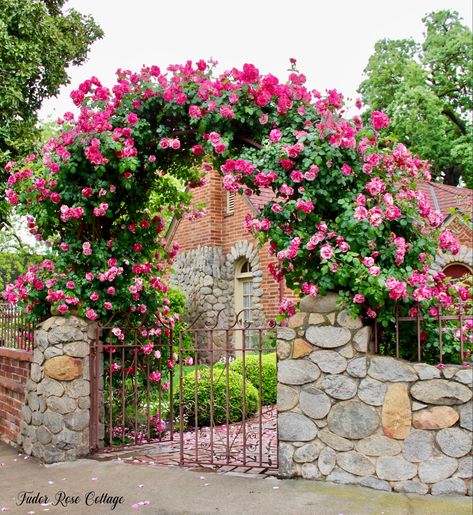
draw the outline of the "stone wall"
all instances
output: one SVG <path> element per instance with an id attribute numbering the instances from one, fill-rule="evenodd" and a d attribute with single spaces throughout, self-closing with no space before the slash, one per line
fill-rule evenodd
<path id="1" fill-rule="evenodd" d="M 26 454 L 35 456 L 49 463 L 76 459 L 89 453 L 89 427 L 90 395 L 89 360 L 90 344 L 95 340 L 96 330 L 95 323 L 73 316 L 69 317 L 53 316 L 36 327 L 30 377 L 26 383 L 26 397 L 22 412 L 22 419 L 18 441 Z"/>
<path id="2" fill-rule="evenodd" d="M 191 321 L 202 314 L 201 321 L 211 323 L 215 318 L 218 312 L 222 311 L 219 320 L 219 327 L 225 327 L 233 324 L 235 317 L 234 285 L 235 281 L 235 265 L 241 259 L 248 259 L 253 272 L 253 296 L 252 303 L 255 310 L 253 314 L 256 324 L 262 324 L 264 317 L 261 302 L 263 291 L 261 286 L 262 282 L 262 273 L 260 269 L 258 252 L 251 242 L 245 241 L 237 241 L 226 256 L 219 247 L 201 246 L 187 252 L 179 253 L 173 265 L 174 271 L 170 278 L 173 285 L 177 286 L 186 293 L 188 317 Z"/>
<path id="3" fill-rule="evenodd" d="M 25 394 L 24 392 L 26 381 L 30 374 L 30 369 L 32 357 L 32 353 L 27 351 L 7 348 L 0 348 L 0 438 L 7 443 L 12 444 L 17 440 L 21 418 L 21 409 L 24 403 Z"/>
<path id="4" fill-rule="evenodd" d="M 336 294 L 321 298 L 301 300 L 301 311 L 291 318 L 287 327 L 278 329 L 278 397 L 279 457 L 280 475 L 287 477 L 301 476 L 307 479 L 325 480 L 347 484 L 358 484 L 380 490 L 425 494 L 472 494 L 472 430 L 473 416 L 472 395 L 473 369 L 449 366 L 441 370 L 426 364 L 411 364 L 403 360 L 369 354 L 370 329 L 336 308 Z"/>

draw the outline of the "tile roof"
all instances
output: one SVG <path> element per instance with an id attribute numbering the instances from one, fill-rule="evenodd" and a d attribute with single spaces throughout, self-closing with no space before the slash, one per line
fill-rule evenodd
<path id="1" fill-rule="evenodd" d="M 427 196 L 432 208 L 436 211 L 440 211 L 444 217 L 444 219 L 450 215 L 449 208 L 457 208 L 464 213 L 471 213 L 473 208 L 473 190 L 465 188 L 461 188 L 440 183 L 430 182 L 419 182 L 417 185 L 418 190 L 424 192 Z M 275 193 L 269 188 L 262 188 L 260 195 L 256 195 L 248 196 L 247 198 L 252 207 L 258 212 L 270 201 L 276 199 Z"/>
<path id="2" fill-rule="evenodd" d="M 440 211 L 444 218 L 448 217 L 450 215 L 449 208 L 457 208 L 464 213 L 467 214 L 472 212 L 473 204 L 473 190 L 465 188 L 461 188 L 434 182 L 421 182 L 417 184 L 418 189 L 426 194 L 432 207 L 436 211 Z"/>

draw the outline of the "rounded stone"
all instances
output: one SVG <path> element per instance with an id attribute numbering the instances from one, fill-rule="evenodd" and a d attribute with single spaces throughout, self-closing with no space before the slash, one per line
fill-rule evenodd
<path id="1" fill-rule="evenodd" d="M 337 467 L 325 478 L 329 481 L 340 484 L 354 485 L 359 484 L 360 478 Z"/>
<path id="2" fill-rule="evenodd" d="M 63 347 L 64 354 L 73 357 L 81 358 L 89 355 L 90 350 L 88 341 L 80 340 L 82 341 L 76 341 L 69 343 L 65 344 Z"/>
<path id="3" fill-rule="evenodd" d="M 398 441 L 382 435 L 373 435 L 357 442 L 355 449 L 361 453 L 368 456 L 393 456 L 399 454 L 401 451 L 401 445 Z"/>
<path id="4" fill-rule="evenodd" d="M 422 363 L 418 363 L 412 365 L 421 380 L 428 380 L 438 378 L 440 378 L 440 370 L 435 366 Z"/>
<path id="5" fill-rule="evenodd" d="M 367 374 L 367 359 L 366 357 L 367 356 L 353 359 L 348 363 L 347 368 L 347 373 L 353 377 L 360 378 L 364 378 Z"/>
<path id="6" fill-rule="evenodd" d="M 337 465 L 344 470 L 348 472 L 356 475 L 365 476 L 369 476 L 375 472 L 375 468 L 372 462 L 367 458 L 361 454 L 355 451 L 351 451 L 347 452 L 343 452 L 338 454 L 337 459 Z"/>
<path id="7" fill-rule="evenodd" d="M 469 479 L 473 477 L 473 456 L 469 455 L 471 456 L 466 456 L 458 460 L 458 469 L 456 475 L 461 478 Z"/>
<path id="8" fill-rule="evenodd" d="M 76 410 L 75 412 L 67 414 L 64 418 L 66 427 L 69 429 L 76 431 L 81 431 L 86 428 L 89 424 L 89 410 Z"/>
<path id="9" fill-rule="evenodd" d="M 314 419 L 322 419 L 329 413 L 331 406 L 331 402 L 328 396 L 322 391 L 312 386 L 304 387 L 300 393 L 299 401 L 300 407 L 304 414 Z"/>
<path id="10" fill-rule="evenodd" d="M 279 439 L 283 441 L 309 441 L 314 439 L 317 435 L 318 430 L 315 424 L 308 418 L 303 415 L 296 413 L 289 413 L 285 412 L 278 416 L 278 430 Z"/>
<path id="11" fill-rule="evenodd" d="M 346 439 L 335 434 L 331 432 L 326 429 L 324 429 L 319 432 L 318 438 L 324 443 L 330 447 L 337 451 L 348 451 L 354 448 L 354 444 L 350 440 Z"/>
<path id="12" fill-rule="evenodd" d="M 427 483 L 433 483 L 444 480 L 452 475 L 458 469 L 458 461 L 452 458 L 444 456 L 440 456 L 438 457 L 434 457 L 419 464 L 419 477 L 422 482 Z"/>
<path id="13" fill-rule="evenodd" d="M 391 491 L 391 487 L 389 483 L 385 481 L 379 479 L 372 476 L 367 476 L 369 477 L 365 477 L 360 481 L 360 485 L 366 487 L 382 491 L 386 491 L 390 492 Z"/>
<path id="14" fill-rule="evenodd" d="M 412 415 L 409 396 L 406 385 L 401 384 L 390 385 L 385 396 L 382 411 L 382 422 L 384 434 L 390 438 L 401 439 L 406 438 L 410 431 L 411 427 L 411 419 Z"/>
<path id="15" fill-rule="evenodd" d="M 431 408 L 421 410 L 413 414 L 412 422 L 414 427 L 418 429 L 426 429 L 431 430 L 447 428 L 453 426 L 458 421 L 459 417 L 458 413 L 452 408 L 448 406 L 436 406 Z"/>
<path id="16" fill-rule="evenodd" d="M 356 395 L 357 389 L 357 384 L 354 380 L 349 377 L 342 375 L 329 375 L 324 378 L 321 386 L 327 394 L 336 399 L 344 400 L 350 399 Z"/>
<path id="17" fill-rule="evenodd" d="M 37 390 L 38 394 L 42 395 L 53 396 L 61 397 L 64 393 L 64 389 L 63 385 L 59 382 L 55 380 L 47 378 L 44 378 L 38 386 Z"/>
<path id="18" fill-rule="evenodd" d="M 60 397 L 52 396 L 47 399 L 47 407 L 52 411 L 57 413 L 64 414 L 72 412 L 76 407 L 76 402 L 72 399 L 65 397 Z"/>
<path id="19" fill-rule="evenodd" d="M 315 445 L 311 444 L 307 444 L 298 448 L 294 453 L 294 461 L 301 463 L 312 462 L 318 457 L 319 453 L 319 449 Z"/>
<path id="20" fill-rule="evenodd" d="M 456 382 L 442 379 L 431 379 L 433 380 L 422 381 L 418 382 L 411 387 L 410 392 L 413 397 L 417 400 L 428 404 L 443 405 L 453 405 L 466 403 L 471 399 L 473 394 L 467 386 Z"/>
<path id="21" fill-rule="evenodd" d="M 368 378 L 364 378 L 360 383 L 358 389 L 358 397 L 365 403 L 374 406 L 380 406 L 383 404 L 385 395 L 387 390 L 387 386 L 383 383 L 374 379 Z"/>
<path id="22" fill-rule="evenodd" d="M 462 479 L 456 478 L 450 478 L 437 483 L 432 486 L 431 493 L 433 495 L 466 495 L 466 488 L 465 483 Z"/>
<path id="23" fill-rule="evenodd" d="M 302 476 L 305 479 L 309 480 L 313 480 L 321 478 L 321 473 L 319 469 L 315 463 L 304 463 L 301 468 Z"/>
<path id="24" fill-rule="evenodd" d="M 278 411 L 286 411 L 291 409 L 296 406 L 299 400 L 299 396 L 298 392 L 294 389 L 282 384 L 277 384 L 277 405 Z"/>
<path id="25" fill-rule="evenodd" d="M 364 325 L 359 317 L 353 318 L 346 310 L 342 310 L 337 317 L 337 322 L 341 327 L 345 327 L 349 329 L 360 329 Z"/>
<path id="26" fill-rule="evenodd" d="M 347 360 L 343 357 L 336 351 L 324 350 L 318 350 L 311 353 L 309 357 L 315 363 L 316 363 L 323 372 L 331 374 L 338 374 L 346 370 L 347 364 Z"/>
<path id="27" fill-rule="evenodd" d="M 49 345 L 55 345 L 74 341 L 78 341 L 83 339 L 83 335 L 82 331 L 75 327 L 68 325 L 63 325 L 54 327 L 49 331 L 48 336 Z"/>
<path id="28" fill-rule="evenodd" d="M 277 338 L 280 339 L 288 341 L 295 339 L 296 335 L 296 333 L 294 329 L 287 327 L 278 327 L 277 330 Z"/>
<path id="29" fill-rule="evenodd" d="M 389 481 L 404 481 L 413 478 L 417 473 L 417 466 L 407 461 L 403 458 L 399 456 L 383 456 L 378 458 L 376 466 L 376 473 L 379 478 Z"/>
<path id="30" fill-rule="evenodd" d="M 312 346 L 303 339 L 301 338 L 296 338 L 293 343 L 292 356 L 295 359 L 302 358 L 308 355 L 312 352 L 313 348 Z"/>
<path id="31" fill-rule="evenodd" d="M 469 367 L 471 368 L 466 368 L 458 371 L 454 376 L 454 380 L 469 386 L 473 386 L 473 368 Z"/>
<path id="32" fill-rule="evenodd" d="M 339 298 L 337 294 L 333 293 L 329 293 L 324 296 L 319 296 L 315 297 L 307 296 L 303 298 L 300 303 L 300 311 L 304 312 L 313 313 L 328 313 L 337 310 L 337 302 Z"/>
<path id="33" fill-rule="evenodd" d="M 320 453 L 318 459 L 318 465 L 320 472 L 324 475 L 329 475 L 335 466 L 337 454 L 336 451 L 329 447 L 325 447 Z"/>
<path id="34" fill-rule="evenodd" d="M 404 441 L 403 454 L 404 458 L 411 462 L 419 462 L 427 460 L 432 457 L 434 446 L 434 439 L 432 433 L 427 431 L 413 430 Z"/>
<path id="35" fill-rule="evenodd" d="M 45 427 L 49 429 L 53 433 L 58 433 L 64 427 L 64 423 L 63 418 L 60 414 L 50 411 L 46 411 L 43 415 L 43 423 Z"/>
<path id="36" fill-rule="evenodd" d="M 473 404 L 470 402 L 460 408 L 460 425 L 461 427 L 473 432 Z"/>
<path id="37" fill-rule="evenodd" d="M 408 363 L 398 359 L 384 356 L 373 356 L 370 361 L 370 365 L 368 371 L 368 375 L 372 378 L 386 382 L 409 382 L 418 380 L 418 376 L 414 368 Z"/>
<path id="38" fill-rule="evenodd" d="M 76 359 L 69 356 L 57 356 L 47 360 L 44 367 L 45 375 L 51 378 L 62 381 L 69 381 L 81 377 L 82 373 L 82 362 L 80 359 Z"/>
<path id="39" fill-rule="evenodd" d="M 306 340 L 312 344 L 322 348 L 334 348 L 342 346 L 348 343 L 351 339 L 351 332 L 347 328 L 328 326 L 309 326 L 306 331 L 305 336 Z"/>
<path id="40" fill-rule="evenodd" d="M 292 477 L 296 474 L 296 470 L 293 458 L 294 449 L 291 445 L 280 441 L 278 452 L 278 468 L 279 474 L 283 477 Z"/>
<path id="41" fill-rule="evenodd" d="M 320 369 L 313 362 L 306 360 L 286 360 L 278 365 L 278 382 L 290 385 L 300 385 L 317 380 L 320 375 Z"/>
<path id="42" fill-rule="evenodd" d="M 278 359 L 283 360 L 288 359 L 291 353 L 291 345 L 288 341 L 278 340 L 277 343 L 277 353 Z"/>
<path id="43" fill-rule="evenodd" d="M 379 417 L 376 411 L 371 407 L 358 401 L 344 401 L 333 406 L 328 416 L 328 426 L 331 431 L 342 437 L 353 439 L 359 439 L 364 438 L 372 434 L 379 426 Z"/>
<path id="44" fill-rule="evenodd" d="M 353 346 L 357 351 L 362 352 L 367 352 L 370 340 L 371 335 L 371 331 L 370 327 L 366 326 L 356 332 L 353 338 Z"/>
<path id="45" fill-rule="evenodd" d="M 420 483 L 416 481 L 403 481 L 399 482 L 393 483 L 393 487 L 396 492 L 405 493 L 410 493 L 414 494 L 423 495 L 427 494 L 429 489 L 427 485 Z"/>
<path id="46" fill-rule="evenodd" d="M 464 456 L 472 450 L 472 434 L 458 428 L 447 428 L 439 431 L 436 436 L 436 441 L 443 453 L 449 456 L 457 458 Z"/>
<path id="47" fill-rule="evenodd" d="M 52 439 L 52 435 L 50 431 L 43 425 L 38 428 L 36 432 L 36 436 L 39 442 L 44 445 L 48 444 Z"/>

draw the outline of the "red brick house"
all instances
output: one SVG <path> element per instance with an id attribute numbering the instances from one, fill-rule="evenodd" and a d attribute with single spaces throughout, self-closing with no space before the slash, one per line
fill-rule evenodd
<path id="1" fill-rule="evenodd" d="M 256 240 L 244 229 L 244 220 L 247 213 L 255 214 L 273 196 L 270 190 L 257 198 L 228 193 L 223 187 L 222 178 L 216 170 L 208 171 L 206 184 L 193 192 L 196 203 L 206 202 L 207 215 L 195 221 L 186 220 L 173 220 L 168 233 L 168 241 L 180 243 L 180 251 L 173 266 L 174 272 L 171 276 L 171 282 L 186 292 L 191 316 L 205 313 L 210 317 L 222 309 L 222 325 L 234 319 L 234 314 L 245 308 L 253 308 L 253 315 L 245 314 L 246 319 L 250 316 L 257 322 L 277 316 L 279 302 L 282 297 L 291 295 L 291 291 L 274 281 L 267 269 L 268 263 L 273 259 L 268 253 L 268 245 L 258 250 Z M 427 194 L 432 206 L 444 215 L 444 224 L 459 235 L 461 245 L 460 252 L 455 256 L 439 254 L 435 268 L 445 270 L 455 276 L 472 271 L 473 251 L 473 235 L 471 227 L 461 224 L 458 216 L 449 214 L 448 208 L 458 207 L 465 213 L 470 213 L 473 202 L 473 191 L 435 183 L 430 184 L 422 183 L 418 187 Z"/>

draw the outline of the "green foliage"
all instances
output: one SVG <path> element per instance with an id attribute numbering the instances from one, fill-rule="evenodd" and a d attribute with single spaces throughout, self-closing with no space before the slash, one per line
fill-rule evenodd
<path id="1" fill-rule="evenodd" d="M 197 414 L 199 426 L 209 426 L 211 419 L 210 407 L 213 406 L 213 423 L 217 425 L 226 423 L 226 369 L 219 369 L 213 371 L 213 402 L 211 402 L 211 389 L 210 370 L 199 371 L 197 383 L 198 395 L 198 402 Z M 229 369 L 228 376 L 228 398 L 229 422 L 237 422 L 243 419 L 243 376 Z M 182 402 L 184 415 L 189 425 L 193 425 L 195 418 L 195 393 L 196 385 L 194 372 L 184 376 L 182 383 Z M 245 411 L 247 417 L 254 415 L 258 408 L 258 392 L 248 379 L 245 383 L 246 402 Z M 174 402 L 176 406 L 179 402 L 179 393 L 177 390 Z"/>
<path id="2" fill-rule="evenodd" d="M 37 115 L 44 99 L 57 95 L 61 86 L 70 83 L 67 71 L 70 65 L 80 65 L 85 61 L 91 44 L 104 35 L 92 17 L 83 15 L 73 9 L 63 12 L 64 0 L 48 1 L 44 0 L 0 0 L 0 167 L 2 171 L 7 160 L 15 160 L 32 152 L 39 141 L 41 131 L 37 126 L 38 119 Z M 8 211 L 5 204 L 0 203 L 0 223 L 6 219 Z"/>
<path id="3" fill-rule="evenodd" d="M 60 87 L 69 82 L 67 70 L 70 65 L 80 65 L 85 61 L 91 44 L 102 36 L 103 32 L 90 16 L 85 16 L 72 9 L 65 13 L 61 10 L 65 1 L 50 2 L 35 0 L 0 0 L 0 137 L 0 162 L 31 152 L 31 142 L 37 135 L 36 125 L 38 112 L 44 99 L 56 95 Z"/>
<path id="4" fill-rule="evenodd" d="M 275 353 L 262 355 L 261 360 L 261 371 L 262 405 L 271 405 L 276 403 L 277 370 Z M 260 360 L 259 355 L 245 355 L 245 376 L 259 392 L 260 385 Z M 230 370 L 243 375 L 243 358 L 239 357 L 231 363 Z"/>
<path id="5" fill-rule="evenodd" d="M 375 53 L 371 56 L 365 69 L 366 79 L 361 83 L 359 90 L 370 109 L 385 111 L 392 119 L 390 140 L 404 142 L 411 151 L 417 153 L 431 162 L 433 175 L 448 184 L 457 185 L 461 178 L 468 187 L 473 187 L 472 131 L 473 93 L 473 42 L 471 29 L 461 23 L 461 19 L 456 12 L 444 10 L 428 14 L 423 20 L 426 30 L 424 41 L 420 45 L 411 39 L 403 40 L 379 40 L 375 46 Z"/>
<path id="6" fill-rule="evenodd" d="M 3 291 L 7 284 L 15 281 L 18 277 L 26 272 L 30 263 L 32 262 L 29 256 L 20 255 L 15 253 L 0 253 L 0 287 Z"/>

